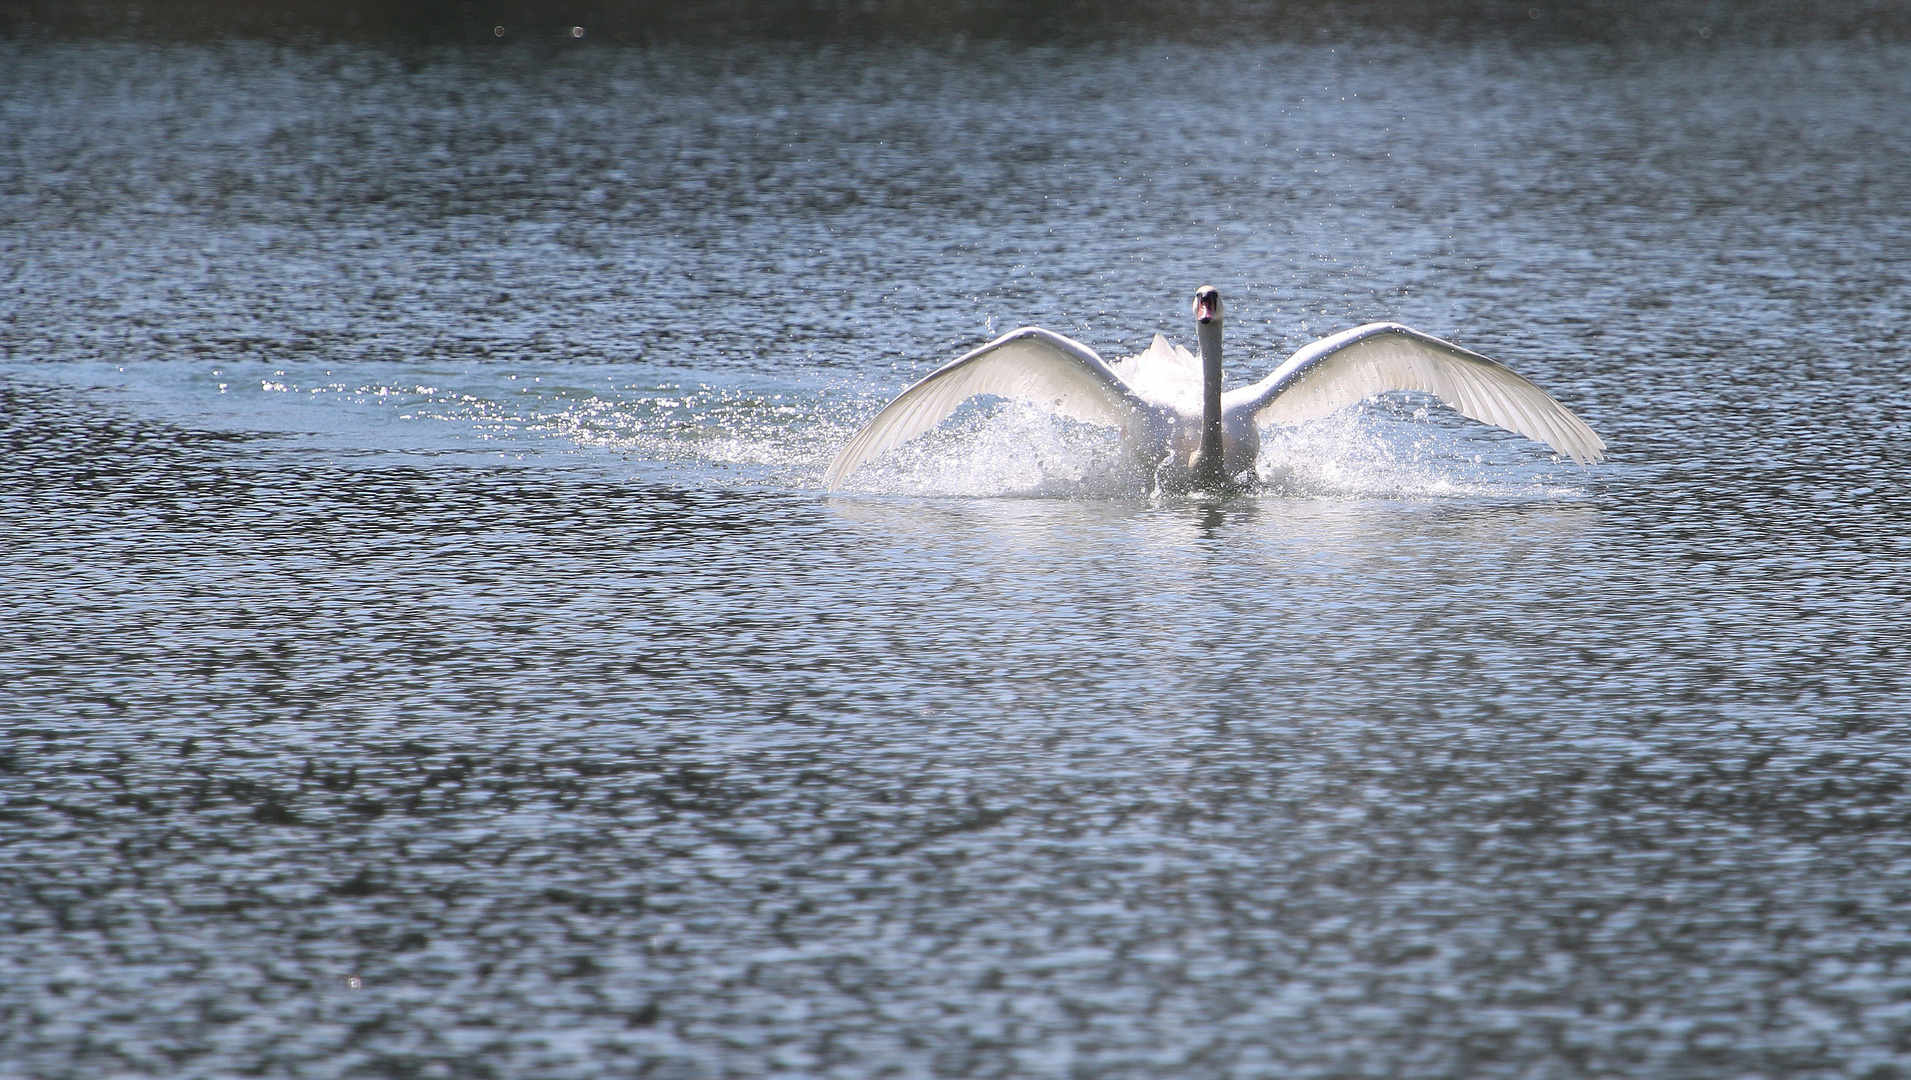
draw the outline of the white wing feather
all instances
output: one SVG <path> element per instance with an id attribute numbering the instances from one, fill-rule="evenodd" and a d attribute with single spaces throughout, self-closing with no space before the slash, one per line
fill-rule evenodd
<path id="1" fill-rule="evenodd" d="M 1606 444 L 1581 419 L 1530 381 L 1489 358 L 1399 324 L 1371 323 L 1313 342 L 1294 353 L 1265 379 L 1227 394 L 1223 410 L 1249 409 L 1258 423 L 1294 424 L 1325 416 L 1374 395 L 1398 389 L 1431 393 L 1464 415 L 1544 443 L 1584 466 L 1601 460 Z"/>
<path id="2" fill-rule="evenodd" d="M 834 489 L 864 462 L 934 427 L 971 396 L 990 395 L 1034 402 L 1056 413 L 1077 420 L 1125 427 L 1146 406 L 1096 352 L 1079 342 L 1037 327 L 1024 326 L 950 362 L 902 392 L 857 433 L 835 458 L 824 478 L 825 489 Z"/>

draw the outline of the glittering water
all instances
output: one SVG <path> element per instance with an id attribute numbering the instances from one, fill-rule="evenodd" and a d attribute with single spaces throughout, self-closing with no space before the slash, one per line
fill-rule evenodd
<path id="1" fill-rule="evenodd" d="M 1188 48 L 730 46 L 426 52 L 364 47 L 11 43 L 0 52 L 0 739 L 0 1076 L 652 1076 L 1887 1077 L 1911 1074 L 1911 650 L 1909 53 L 1897 46 L 1445 47 L 1341 42 Z M 897 388 L 996 331 L 1038 322 L 1117 355 L 1162 329 L 1188 343 L 1186 295 L 1208 281 L 1229 295 L 1231 375 L 1251 379 L 1312 335 L 1392 317 L 1503 359 L 1580 411 L 1613 449 L 1590 471 L 1405 396 L 1267 438 L 1263 494 L 1221 502 L 1151 498 L 1124 486 L 1108 434 L 985 401 L 826 496 L 816 486 L 834 449 Z"/>

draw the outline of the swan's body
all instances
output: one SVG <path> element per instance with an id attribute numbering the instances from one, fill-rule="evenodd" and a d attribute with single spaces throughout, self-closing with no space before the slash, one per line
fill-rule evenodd
<path id="1" fill-rule="evenodd" d="M 1581 419 L 1534 384 L 1493 360 L 1397 323 L 1369 323 L 1310 343 L 1257 383 L 1222 393 L 1220 296 L 1204 286 L 1195 299 L 1202 356 L 1169 344 L 1159 333 L 1144 353 L 1109 364 L 1086 345 L 1039 327 L 1021 327 L 947 364 L 898 395 L 841 450 L 825 476 L 825 486 L 834 490 L 864 462 L 934 427 L 971 396 L 986 395 L 1029 400 L 1067 418 L 1119 427 L 1130 450 L 1163 487 L 1221 489 L 1252 467 L 1259 452 L 1259 426 L 1314 420 L 1380 393 L 1403 389 L 1431 393 L 1465 416 L 1538 440 L 1584 466 L 1602 459 L 1605 444 Z"/>

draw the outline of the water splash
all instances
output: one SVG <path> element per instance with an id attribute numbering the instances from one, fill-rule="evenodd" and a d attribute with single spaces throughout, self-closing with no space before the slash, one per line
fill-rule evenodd
<path id="1" fill-rule="evenodd" d="M 762 381 L 690 382 L 648 372 L 601 374 L 576 368 L 532 373 L 477 369 L 422 374 L 414 369 L 397 378 L 345 380 L 285 369 L 252 377 L 256 393 L 302 410 L 295 400 L 384 412 L 387 423 L 410 431 L 410 441 L 517 455 L 601 451 L 682 484 L 816 489 L 833 456 L 884 398 L 880 392 Z M 1563 469 L 1542 446 L 1470 421 L 1419 395 L 1391 395 L 1299 427 L 1266 429 L 1255 470 L 1262 498 L 1430 500 L 1574 498 L 1585 494 L 1582 473 Z M 1113 430 L 1060 418 L 1027 403 L 982 398 L 966 405 L 939 427 L 869 462 L 851 477 L 845 491 L 857 495 L 977 498 L 1131 499 L 1154 494 Z"/>
<path id="2" fill-rule="evenodd" d="M 1135 470 L 1116 430 L 1059 418 L 1026 402 L 997 401 L 992 404 L 971 403 L 939 428 L 885 454 L 856 471 L 847 486 L 850 491 L 890 495 L 981 497 L 1100 498 L 1146 495 L 1147 485 Z"/>
<path id="3" fill-rule="evenodd" d="M 1405 397 L 1384 399 L 1294 428 L 1266 428 L 1255 470 L 1261 498 L 1432 500 L 1491 498 L 1557 499 L 1583 496 L 1584 484 L 1565 479 L 1550 452 L 1519 437 L 1457 418 L 1446 409 L 1431 410 Z M 850 479 L 849 490 L 864 493 L 976 497 L 1124 498 L 1157 494 L 1136 469 L 1114 430 L 1058 419 L 1028 404 L 1003 402 L 991 409 L 975 409 L 871 462 Z"/>
<path id="4" fill-rule="evenodd" d="M 1394 395 L 1296 427 L 1265 429 L 1256 471 L 1266 495 L 1284 497 L 1417 500 L 1492 498 L 1553 499 L 1583 495 L 1583 485 L 1562 480 L 1557 460 L 1546 448 L 1515 435 L 1461 419 L 1445 408 L 1416 404 L 1412 395 Z"/>

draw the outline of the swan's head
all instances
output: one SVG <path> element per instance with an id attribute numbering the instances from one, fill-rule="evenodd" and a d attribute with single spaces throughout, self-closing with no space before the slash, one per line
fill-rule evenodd
<path id="1" fill-rule="evenodd" d="M 1221 320 L 1222 316 L 1222 304 L 1219 292 L 1213 286 L 1203 286 L 1195 292 L 1193 304 L 1193 313 L 1198 322 L 1205 324 Z"/>

